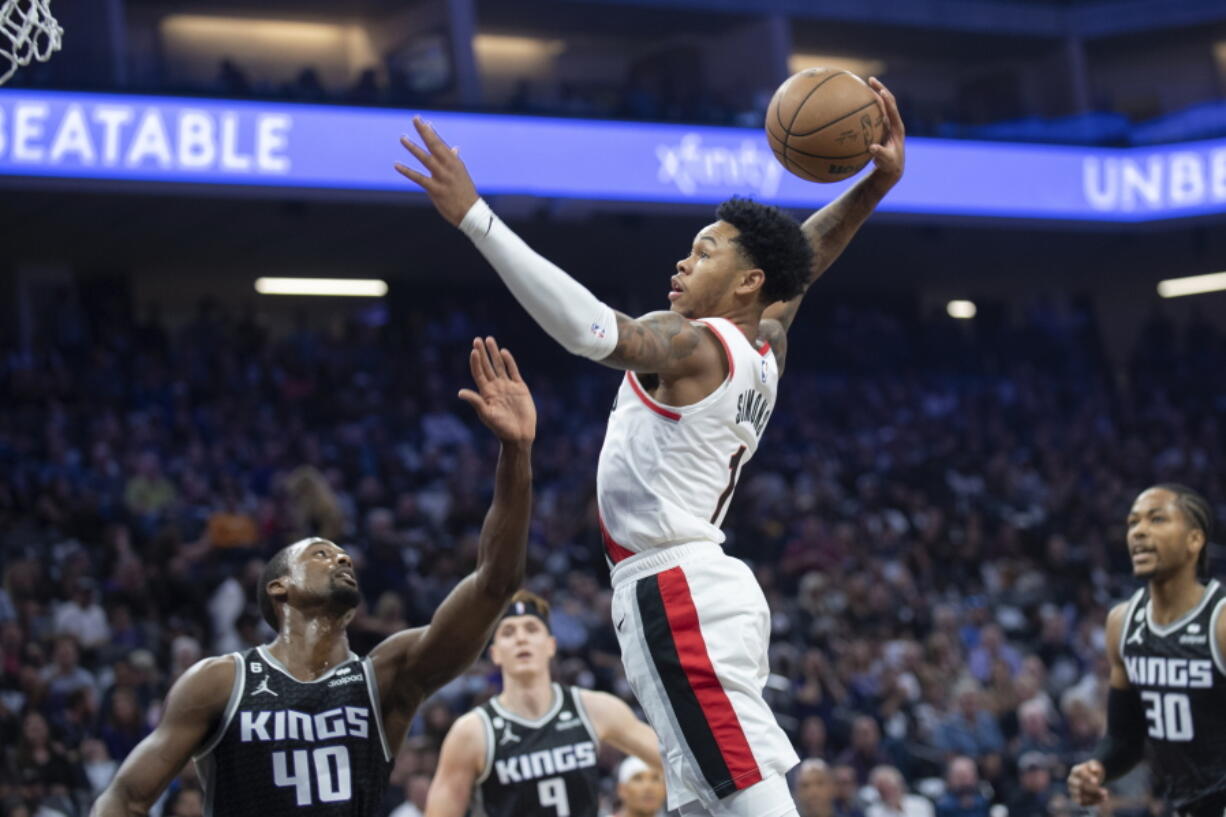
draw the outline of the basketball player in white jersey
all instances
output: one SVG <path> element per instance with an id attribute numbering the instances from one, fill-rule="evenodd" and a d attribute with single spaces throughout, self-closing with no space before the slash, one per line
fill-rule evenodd
<path id="1" fill-rule="evenodd" d="M 596 817 L 598 810 L 599 770 L 596 764 L 600 744 L 606 743 L 650 765 L 658 776 L 661 764 L 657 737 L 650 727 L 638 719 L 623 701 L 607 693 L 554 684 L 549 667 L 557 649 L 549 624 L 550 604 L 538 595 L 522 589 L 516 593 L 496 629 L 490 648 L 491 659 L 501 670 L 503 693 L 457 719 L 445 738 L 427 801 L 424 817 L 464 817 L 473 803 L 473 813 L 488 817 Z"/>
<path id="2" fill-rule="evenodd" d="M 774 405 L 778 378 L 786 363 L 787 333 L 806 289 L 830 266 L 904 170 L 904 128 L 895 100 L 879 81 L 871 80 L 890 128 L 882 143 L 871 146 L 875 170 L 799 226 L 779 210 L 738 198 L 720 205 L 716 221 L 700 230 L 672 276 L 671 309 L 634 318 L 609 308 L 576 280 L 528 247 L 480 198 L 460 157 L 419 117 L 413 122 L 425 148 L 404 137 L 401 141 L 428 173 L 397 164 L 397 170 L 424 189 L 442 216 L 468 236 L 537 323 L 568 350 L 626 372 L 610 421 L 598 468 L 598 513 L 614 586 L 613 614 L 628 680 L 662 743 L 669 807 L 685 815 L 768 817 L 797 814 L 783 775 L 799 760 L 761 695 L 768 673 L 769 609 L 748 566 L 723 554 L 721 524 L 743 465 L 753 456 Z"/>

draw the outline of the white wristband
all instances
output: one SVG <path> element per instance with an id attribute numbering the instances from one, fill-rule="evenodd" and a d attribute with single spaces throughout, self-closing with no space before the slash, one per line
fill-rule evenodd
<path id="1" fill-rule="evenodd" d="M 586 288 L 555 265 L 537 253 L 500 220 L 484 200 L 479 198 L 465 215 L 459 226 L 498 273 L 516 299 L 546 332 L 571 353 L 601 361 L 616 349 L 618 335 L 614 311 L 598 299 Z"/>

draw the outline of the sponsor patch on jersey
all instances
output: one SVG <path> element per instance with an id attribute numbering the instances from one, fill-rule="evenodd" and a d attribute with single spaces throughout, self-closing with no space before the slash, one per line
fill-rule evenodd
<path id="1" fill-rule="evenodd" d="M 346 675 L 332 680 L 328 683 L 328 687 L 332 688 L 348 684 L 362 682 L 365 677 L 361 674 L 356 674 L 352 675 Z M 343 670 L 346 672 L 349 670 Z"/>

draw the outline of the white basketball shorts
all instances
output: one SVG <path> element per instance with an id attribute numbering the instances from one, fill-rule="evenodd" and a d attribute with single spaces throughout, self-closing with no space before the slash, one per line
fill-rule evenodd
<path id="1" fill-rule="evenodd" d="M 725 555 L 718 545 L 703 542 L 662 548 L 638 554 L 618 563 L 612 570 L 612 612 L 629 684 L 661 741 L 670 811 L 697 800 L 712 814 L 736 814 L 729 810 L 736 802 L 753 803 L 751 817 L 790 813 L 783 807 L 793 805 L 785 784 L 756 785 L 775 776 L 783 776 L 800 760 L 761 695 L 769 673 L 770 612 L 756 578 L 743 562 Z M 758 802 L 762 797 L 733 797 L 752 787 L 778 804 Z"/>

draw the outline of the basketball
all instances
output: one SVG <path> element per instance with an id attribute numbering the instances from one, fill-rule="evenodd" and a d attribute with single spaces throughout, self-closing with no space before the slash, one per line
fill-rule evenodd
<path id="1" fill-rule="evenodd" d="M 832 182 L 843 180 L 860 171 L 870 160 L 869 145 L 880 142 L 884 135 L 883 113 L 875 93 L 863 79 L 847 71 L 828 68 L 810 68 L 793 75 L 777 89 L 768 107 L 765 126 L 768 141 L 777 159 L 791 173 L 809 181 Z"/>

